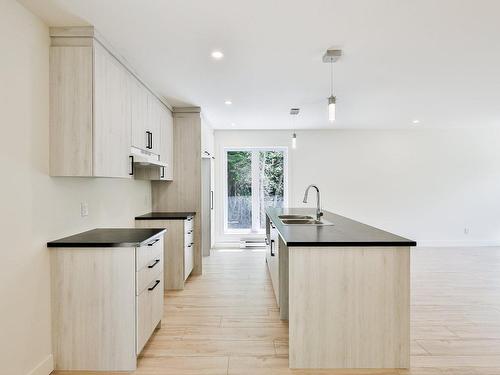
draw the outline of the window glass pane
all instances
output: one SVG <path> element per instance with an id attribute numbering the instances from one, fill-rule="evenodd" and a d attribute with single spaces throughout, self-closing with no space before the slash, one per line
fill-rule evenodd
<path id="1" fill-rule="evenodd" d="M 265 228 L 265 207 L 274 207 L 281 208 L 284 204 L 284 151 L 261 151 L 259 157 L 259 172 L 260 176 L 259 180 L 260 192 L 259 202 L 260 210 L 260 228 Z"/>
<path id="2" fill-rule="evenodd" d="M 231 229 L 251 229 L 252 225 L 252 189 L 251 166 L 251 152 L 247 151 L 227 151 L 227 166 L 228 218 L 227 228 Z"/>

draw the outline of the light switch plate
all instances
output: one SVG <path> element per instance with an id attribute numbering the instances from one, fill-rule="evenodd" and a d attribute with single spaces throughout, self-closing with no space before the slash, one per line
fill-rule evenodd
<path id="1" fill-rule="evenodd" d="M 88 204 L 87 202 L 81 202 L 81 217 L 85 217 L 89 215 L 89 211 Z"/>

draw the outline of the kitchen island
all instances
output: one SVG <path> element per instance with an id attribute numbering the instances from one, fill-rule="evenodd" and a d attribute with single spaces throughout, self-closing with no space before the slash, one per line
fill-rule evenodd
<path id="1" fill-rule="evenodd" d="M 300 224 L 302 221 L 284 220 L 284 215 L 294 218 L 309 216 L 313 220 L 317 212 L 311 209 L 285 208 L 281 209 L 267 208 L 266 213 L 266 230 L 268 246 L 266 257 L 282 319 L 289 319 L 289 367 L 294 368 L 408 368 L 410 359 L 410 246 L 416 246 L 415 242 L 327 211 L 323 212 L 322 222 L 326 225 Z"/>

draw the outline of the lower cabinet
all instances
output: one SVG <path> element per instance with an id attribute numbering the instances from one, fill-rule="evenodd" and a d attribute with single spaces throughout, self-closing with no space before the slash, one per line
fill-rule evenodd
<path id="1" fill-rule="evenodd" d="M 142 247 L 69 247 L 51 248 L 52 338 L 55 370 L 78 371 L 132 371 L 136 369 L 138 355 L 156 327 L 160 325 L 163 313 L 163 253 L 164 241 L 162 233 L 161 237 L 153 238 Z"/>
<path id="2" fill-rule="evenodd" d="M 186 218 L 168 219 L 156 218 L 154 219 L 137 217 L 135 221 L 136 228 L 167 228 L 167 233 L 163 249 L 164 259 L 163 272 L 165 276 L 164 287 L 165 290 L 179 290 L 184 289 L 185 282 L 192 272 L 194 265 L 194 250 L 195 246 L 194 231 L 194 216 L 189 216 Z"/>

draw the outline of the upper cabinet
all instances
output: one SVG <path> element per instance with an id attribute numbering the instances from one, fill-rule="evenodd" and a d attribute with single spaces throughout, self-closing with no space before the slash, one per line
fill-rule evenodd
<path id="1" fill-rule="evenodd" d="M 202 158 L 214 158 L 214 133 L 212 128 L 207 122 L 202 120 L 201 125 L 201 154 Z"/>
<path id="2" fill-rule="evenodd" d="M 173 139 L 174 135 L 173 128 L 173 117 L 170 111 L 163 109 L 161 111 L 160 134 L 160 160 L 167 164 L 163 171 L 163 175 L 160 175 L 160 179 L 167 180 L 173 180 L 173 151 L 174 144 Z"/>
<path id="3" fill-rule="evenodd" d="M 120 177 L 131 178 L 147 163 L 141 162 L 134 164 L 134 155 L 141 154 L 146 160 L 160 161 L 162 166 L 150 164 L 150 171 L 165 180 L 173 179 L 172 164 L 173 146 L 172 115 L 170 111 L 147 86 L 145 86 L 113 52 L 107 44 L 103 44 L 92 27 L 74 28 L 51 28 L 50 69 L 50 175 L 56 176 Z"/>

